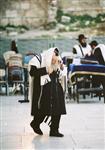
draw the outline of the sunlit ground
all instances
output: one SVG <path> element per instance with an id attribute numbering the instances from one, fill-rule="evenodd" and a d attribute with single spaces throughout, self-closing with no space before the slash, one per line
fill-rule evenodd
<path id="1" fill-rule="evenodd" d="M 63 116 L 62 117 L 59 130 L 64 134 L 64 137 L 62 138 L 49 137 L 49 128 L 47 124 L 43 123 L 41 124 L 41 128 L 44 134 L 43 136 L 38 136 L 38 135 L 34 133 L 29 124 L 32 119 L 30 115 L 30 111 L 31 103 L 19 103 L 18 100 L 23 99 L 25 98 L 22 96 L 16 95 L 18 96 L 1 96 L 0 99 L 0 116 L 1 114 L 0 120 L 1 124 L 0 133 L 0 141 L 1 149 L 4 150 L 10 149 L 11 150 L 22 150 L 20 149 L 29 150 L 37 150 L 42 149 L 40 150 L 61 149 L 59 150 L 68 149 L 91 149 L 104 150 L 105 139 L 104 132 L 104 124 L 105 114 L 104 107 L 103 98 L 99 102 L 99 98 L 95 98 L 91 99 L 88 96 L 88 98 L 84 100 L 85 99 L 80 98 L 80 103 L 78 104 L 72 100 L 68 101 L 66 105 L 67 110 L 67 114 Z"/>

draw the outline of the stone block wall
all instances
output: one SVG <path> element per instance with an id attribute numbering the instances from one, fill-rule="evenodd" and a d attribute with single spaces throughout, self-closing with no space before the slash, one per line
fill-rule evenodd
<path id="1" fill-rule="evenodd" d="M 95 15 L 99 13 L 105 13 L 105 0 L 49 0 L 49 1 L 53 1 L 53 6 L 55 3 L 55 7 L 54 5 L 53 10 L 51 4 L 49 7 L 48 3 L 48 0 L 0 0 L 0 25 L 5 25 L 9 24 L 16 25 L 25 25 L 28 27 L 38 27 L 45 24 L 48 20 L 48 22 L 53 21 L 55 16 L 56 16 L 56 12 L 57 8 L 61 8 L 66 12 L 78 15 L 85 14 Z"/>
<path id="2" fill-rule="evenodd" d="M 74 14 L 79 15 L 87 14 L 92 15 L 93 15 L 93 16 L 98 14 L 99 13 L 105 13 L 105 0 L 58 0 L 58 7 L 64 10 L 65 12 Z"/>
<path id="3" fill-rule="evenodd" d="M 4 25 L 8 24 L 17 25 L 24 25 L 29 26 L 33 27 L 31 26 L 37 27 L 41 25 L 46 21 L 47 17 L 47 10 L 46 5 L 47 7 L 46 2 L 45 4 L 43 0 L 21 0 L 23 1 L 19 0 L 15 1 L 16 0 L 0 0 L 0 24 Z"/>

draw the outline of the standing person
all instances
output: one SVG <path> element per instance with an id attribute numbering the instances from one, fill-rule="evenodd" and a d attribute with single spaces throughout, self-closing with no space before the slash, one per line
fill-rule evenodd
<path id="1" fill-rule="evenodd" d="M 57 48 L 50 48 L 49 50 L 45 51 L 39 56 L 38 55 L 33 58 L 29 63 L 29 70 L 31 78 L 31 82 L 33 83 L 33 85 L 31 84 L 31 91 L 30 98 L 32 101 L 31 114 L 33 117 L 33 119 L 31 123 L 30 124 L 36 134 L 42 135 L 43 133 L 40 128 L 40 125 L 44 120 L 46 116 L 51 116 L 50 133 L 49 135 L 52 136 L 59 137 L 63 137 L 64 135 L 60 133 L 59 134 L 59 129 L 60 119 L 62 114 L 66 114 L 65 103 L 63 90 L 60 83 L 59 82 L 59 66 L 60 68 L 59 59 L 59 52 Z"/>
<path id="2" fill-rule="evenodd" d="M 13 52 L 18 53 L 18 50 L 17 45 L 15 40 L 12 40 L 11 43 L 11 51 L 15 51 Z"/>
<path id="3" fill-rule="evenodd" d="M 90 44 L 92 48 L 92 53 L 93 55 L 99 63 L 99 64 L 104 65 L 105 65 L 105 45 L 103 44 L 97 44 L 99 43 L 95 40 L 93 40 Z M 103 85 L 104 91 L 104 97 L 105 95 L 105 77 L 101 76 L 94 76 L 93 79 L 93 87 L 99 87 L 101 83 Z"/>
<path id="4" fill-rule="evenodd" d="M 14 82 L 15 80 L 20 81 L 24 80 L 22 79 L 23 75 L 22 77 L 23 73 L 23 69 L 22 67 L 23 63 L 22 58 L 22 54 L 18 53 L 18 50 L 15 40 L 13 40 L 11 41 L 10 50 L 5 52 L 3 55 L 5 62 L 7 68 L 6 69 L 8 76 L 8 84 L 11 84 L 13 87 L 12 91 L 15 93 L 17 91 L 21 89 L 22 89 L 22 85 L 18 83 Z M 23 93 L 23 90 L 20 91 Z"/>
<path id="5" fill-rule="evenodd" d="M 103 44 L 98 44 L 98 42 L 94 40 L 94 42 L 93 40 L 90 44 L 92 48 L 92 52 L 96 59 L 99 63 L 100 64 L 105 65 L 105 45 Z"/>
<path id="6" fill-rule="evenodd" d="M 84 34 L 80 34 L 78 37 L 78 39 L 77 39 L 79 43 L 75 45 L 74 46 L 72 51 L 74 55 L 75 54 L 77 55 L 75 56 L 82 58 L 80 57 L 85 57 L 86 55 L 90 56 L 91 54 L 91 49 L 90 45 L 86 42 L 86 38 L 87 39 Z"/>

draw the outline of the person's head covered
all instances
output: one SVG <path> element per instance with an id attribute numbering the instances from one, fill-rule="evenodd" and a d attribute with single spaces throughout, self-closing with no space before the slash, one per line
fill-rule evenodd
<path id="1" fill-rule="evenodd" d="M 76 40 L 81 41 L 84 39 L 87 39 L 87 36 L 86 38 L 84 34 L 79 34 L 78 37 L 79 38 Z"/>
<path id="2" fill-rule="evenodd" d="M 99 43 L 95 40 L 94 40 L 90 42 L 90 45 L 93 46 L 97 46 L 98 44 Z"/>
<path id="3" fill-rule="evenodd" d="M 99 43 L 95 40 L 94 40 L 89 43 L 92 49 L 94 49 L 98 44 Z"/>
<path id="4" fill-rule="evenodd" d="M 43 54 L 42 54 L 44 58 L 45 64 L 47 66 L 51 66 L 49 65 L 54 64 L 58 61 L 59 57 L 59 51 L 57 47 L 53 47 L 55 48 L 51 48 L 43 52 Z"/>
<path id="5" fill-rule="evenodd" d="M 77 39 L 82 46 L 82 47 L 86 47 L 87 43 L 86 42 L 87 36 L 86 38 L 84 34 L 79 34 L 78 37 L 78 39 Z"/>

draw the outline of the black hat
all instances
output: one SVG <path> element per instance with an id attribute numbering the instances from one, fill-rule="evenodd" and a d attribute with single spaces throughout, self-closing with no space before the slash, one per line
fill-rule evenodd
<path id="1" fill-rule="evenodd" d="M 85 34 L 81 34 L 79 35 L 77 40 L 79 40 L 79 41 L 83 39 L 87 39 L 88 38 L 83 35 Z"/>
<path id="2" fill-rule="evenodd" d="M 92 47 L 93 45 L 96 46 L 98 45 L 98 42 L 96 40 L 92 40 L 94 41 L 91 41 L 91 43 L 89 43 Z"/>

